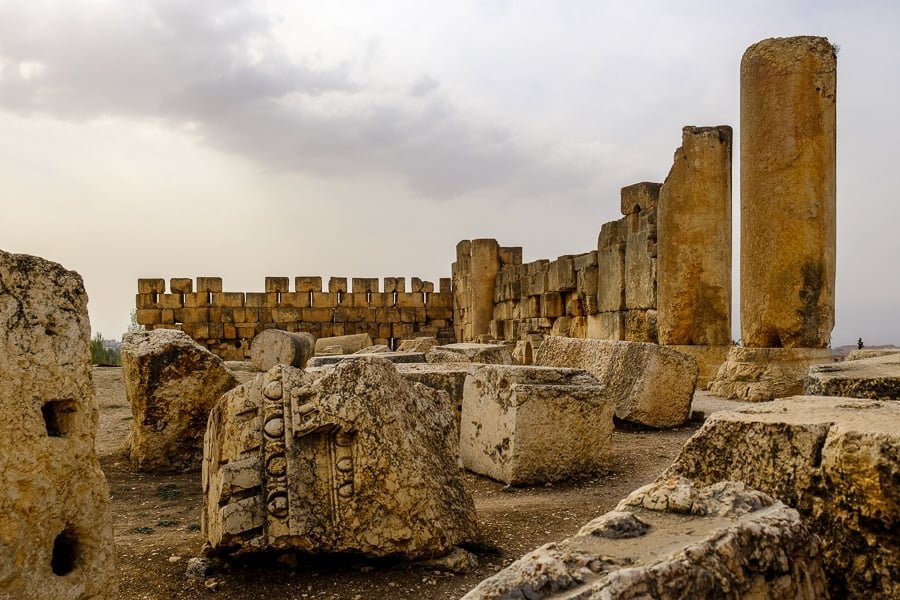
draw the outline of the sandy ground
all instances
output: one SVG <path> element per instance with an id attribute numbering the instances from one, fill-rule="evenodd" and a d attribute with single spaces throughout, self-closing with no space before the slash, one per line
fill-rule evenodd
<path id="1" fill-rule="evenodd" d="M 188 579 L 184 573 L 188 559 L 199 554 L 203 543 L 198 520 L 202 500 L 199 471 L 169 477 L 131 473 L 124 450 L 132 418 L 125 395 L 121 368 L 94 368 L 94 381 L 101 414 L 97 445 L 101 463 L 109 482 L 118 561 L 120 599 L 218 598 L 227 599 L 283 599 L 458 598 L 479 582 L 535 547 L 573 535 L 585 522 L 612 509 L 628 492 L 655 479 L 701 423 L 693 421 L 681 428 L 665 431 L 649 431 L 620 427 L 614 433 L 614 468 L 589 479 L 553 485 L 512 489 L 488 479 L 467 473 L 465 481 L 474 498 L 483 540 L 470 548 L 477 554 L 480 566 L 462 576 L 397 561 L 371 561 L 357 557 L 335 556 L 289 558 L 268 556 L 253 562 L 227 564 L 205 580 Z M 705 414 L 734 405 L 699 393 L 695 403 Z"/>

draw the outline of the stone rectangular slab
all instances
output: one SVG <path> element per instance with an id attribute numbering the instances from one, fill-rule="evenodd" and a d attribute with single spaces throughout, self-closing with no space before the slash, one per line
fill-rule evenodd
<path id="1" fill-rule="evenodd" d="M 371 356 L 376 356 L 387 360 L 393 363 L 425 363 L 425 354 L 418 352 L 376 352 L 372 353 L 342 354 L 315 356 L 309 359 L 307 363 L 307 367 L 320 367 L 330 365 L 334 365 L 344 361 L 353 360 L 359 360 Z"/>

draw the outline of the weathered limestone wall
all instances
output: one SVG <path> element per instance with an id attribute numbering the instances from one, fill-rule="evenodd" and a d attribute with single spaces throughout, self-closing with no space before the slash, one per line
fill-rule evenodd
<path id="1" fill-rule="evenodd" d="M 267 329 L 280 329 L 292 332 L 307 332 L 319 338 L 364 333 L 370 335 L 376 344 L 389 345 L 418 336 L 435 336 L 446 342 L 452 342 L 453 300 L 449 278 L 442 278 L 437 293 L 433 283 L 412 277 L 408 292 L 405 277 L 385 277 L 379 290 L 379 278 L 352 278 L 348 287 L 348 278 L 332 277 L 325 293 L 321 277 L 296 277 L 292 292 L 289 277 L 265 277 L 265 292 L 223 292 L 222 279 L 217 277 L 197 277 L 195 286 L 191 278 L 171 278 L 167 294 L 165 279 L 139 279 L 136 300 L 138 322 L 149 330 L 164 328 L 181 330 L 224 360 L 243 360 L 250 357 L 250 346 L 254 336 Z"/>
<path id="2" fill-rule="evenodd" d="M 87 297 L 81 276 L 52 262 L 32 256 L 0 252 L 0 482 L 0 598 L 31 600 L 51 598 L 64 600 L 117 598 L 115 557 L 108 488 L 94 451 L 99 418 L 90 365 L 90 326 L 87 310 Z"/>
<path id="3" fill-rule="evenodd" d="M 676 151 L 673 165 L 661 189 L 658 208 L 658 266 L 656 279 L 658 291 L 658 332 L 660 345 L 681 345 L 727 346 L 731 344 L 731 208 L 732 130 L 729 126 L 707 127 L 688 127 L 683 128 L 681 147 Z"/>
<path id="4" fill-rule="evenodd" d="M 498 274 L 506 265 L 520 265 L 522 260 L 521 248 L 501 248 L 495 239 L 461 240 L 457 245 L 457 260 L 452 264 L 453 308 L 453 327 L 458 341 L 472 341 L 481 336 L 489 336 L 494 307 L 494 292 Z"/>
<path id="5" fill-rule="evenodd" d="M 741 329 L 743 345 L 751 347 L 822 348 L 828 346 L 834 322 L 836 187 L 836 52 L 827 38 L 806 36 L 763 40 L 747 49 L 741 62 Z"/>

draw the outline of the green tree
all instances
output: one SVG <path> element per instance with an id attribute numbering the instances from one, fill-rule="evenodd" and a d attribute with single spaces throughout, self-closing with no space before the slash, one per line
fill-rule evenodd
<path id="1" fill-rule="evenodd" d="M 91 361 L 93 365 L 111 365 L 116 366 L 120 365 L 120 357 L 118 352 L 112 349 L 108 349 L 104 347 L 102 334 L 98 331 L 90 343 Z"/>

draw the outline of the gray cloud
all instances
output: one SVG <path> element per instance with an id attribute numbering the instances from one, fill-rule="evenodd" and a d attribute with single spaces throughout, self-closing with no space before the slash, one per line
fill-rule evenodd
<path id="1" fill-rule="evenodd" d="M 190 126 L 209 145 L 254 158 L 269 168 L 346 178 L 359 174 L 384 174 L 404 179 L 419 195 L 444 198 L 501 185 L 532 192 L 572 190 L 587 185 L 587 174 L 549 160 L 546 152 L 518 141 L 509 131 L 487 126 L 460 112 L 439 92 L 440 81 L 425 75 L 398 91 L 376 89 L 354 79 L 350 71 L 364 69 L 369 57 L 360 56 L 358 63 L 321 66 L 293 59 L 272 34 L 276 23 L 241 0 L 209 0 L 186 2 L 171 0 L 160 2 L 126 2 L 94 12 L 82 6 L 41 14 L 30 8 L 0 5 L 0 58 L 6 65 L 0 76 L 0 108 L 20 113 L 49 115 L 66 119 L 90 119 L 107 115 L 159 119 Z"/>

